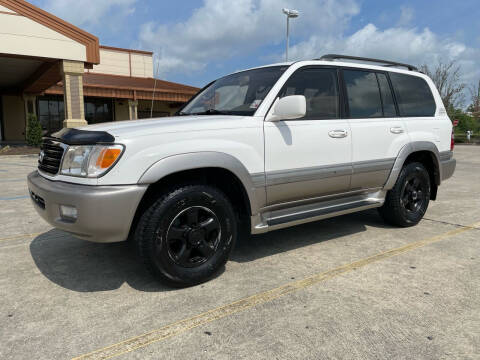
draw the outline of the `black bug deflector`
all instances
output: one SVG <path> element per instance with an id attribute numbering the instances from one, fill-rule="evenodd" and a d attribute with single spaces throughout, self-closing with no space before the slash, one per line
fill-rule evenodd
<path id="1" fill-rule="evenodd" d="M 98 131 L 82 130 L 71 128 L 65 128 L 61 130 L 52 134 L 48 137 L 59 141 L 65 144 L 70 145 L 83 145 L 106 144 L 113 144 L 115 140 L 114 136 L 104 131 Z"/>

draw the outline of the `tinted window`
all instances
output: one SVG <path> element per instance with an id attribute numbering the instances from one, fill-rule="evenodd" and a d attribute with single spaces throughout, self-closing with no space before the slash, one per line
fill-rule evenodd
<path id="1" fill-rule="evenodd" d="M 347 91 L 347 95 L 350 117 L 355 118 L 382 117 L 382 106 L 379 89 L 375 73 L 366 71 L 348 70 L 344 70 L 344 78 Z"/>
<path id="2" fill-rule="evenodd" d="M 396 73 L 390 73 L 390 77 L 396 96 L 401 116 L 433 116 L 436 109 L 436 105 L 432 94 L 428 85 L 425 80 L 419 77 Z"/>
<path id="3" fill-rule="evenodd" d="M 242 115 L 253 115 L 271 89 L 275 84 L 279 78 L 288 67 L 284 66 L 275 66 L 269 67 L 261 68 L 235 73 L 219 79 L 215 81 L 198 93 L 179 113 L 181 115 L 193 114 L 202 115 L 223 114 Z"/>
<path id="4" fill-rule="evenodd" d="M 301 69 L 296 72 L 288 79 L 281 92 L 280 97 L 292 95 L 304 95 L 306 98 L 306 115 L 303 119 L 334 119 L 339 117 L 339 102 L 337 76 L 337 71 L 334 69 L 311 68 Z"/>
<path id="5" fill-rule="evenodd" d="M 386 75 L 381 73 L 377 73 L 377 77 L 380 87 L 382 99 L 384 116 L 387 117 L 392 117 L 397 116 L 394 102 L 392 93 Z"/>

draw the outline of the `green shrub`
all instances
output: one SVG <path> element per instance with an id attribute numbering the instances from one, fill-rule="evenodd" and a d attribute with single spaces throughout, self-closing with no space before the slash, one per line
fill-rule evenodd
<path id="1" fill-rule="evenodd" d="M 27 143 L 28 145 L 37 147 L 41 145 L 42 139 L 42 128 L 39 120 L 38 120 L 36 115 L 32 114 L 28 114 L 27 119 L 26 137 Z"/>

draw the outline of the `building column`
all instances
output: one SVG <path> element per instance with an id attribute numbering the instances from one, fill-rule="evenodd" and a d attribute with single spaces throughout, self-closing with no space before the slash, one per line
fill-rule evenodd
<path id="1" fill-rule="evenodd" d="M 128 100 L 129 112 L 129 119 L 132 120 L 137 120 L 138 118 L 138 100 Z"/>
<path id="2" fill-rule="evenodd" d="M 32 114 L 36 115 L 37 114 L 36 107 L 36 96 L 32 95 L 23 95 L 24 100 L 25 104 L 25 109 L 26 121 L 28 117 L 28 114 Z"/>
<path id="3" fill-rule="evenodd" d="M 61 70 L 63 79 L 64 95 L 64 99 L 65 119 L 63 123 L 64 127 L 69 128 L 89 125 L 85 119 L 84 108 L 83 85 L 84 63 L 75 61 L 64 60 L 62 61 Z"/>

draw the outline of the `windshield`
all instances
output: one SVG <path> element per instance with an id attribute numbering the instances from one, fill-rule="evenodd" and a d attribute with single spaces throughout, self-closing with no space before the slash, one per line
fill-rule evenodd
<path id="1" fill-rule="evenodd" d="M 180 115 L 207 115 L 218 114 L 241 115 L 249 116 L 253 115 L 275 83 L 289 66 L 273 66 L 245 71 L 226 76 L 215 81 L 205 88 L 178 113 Z"/>

